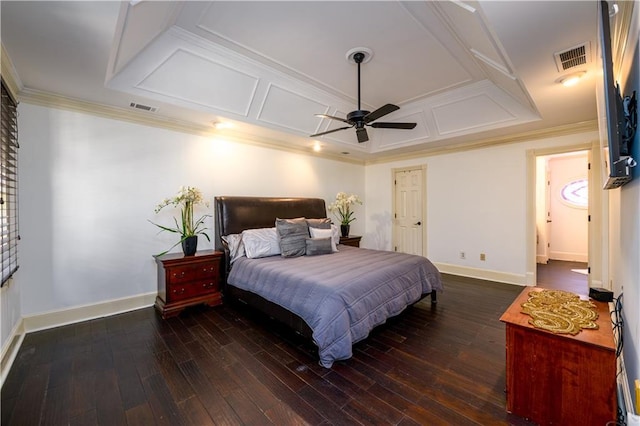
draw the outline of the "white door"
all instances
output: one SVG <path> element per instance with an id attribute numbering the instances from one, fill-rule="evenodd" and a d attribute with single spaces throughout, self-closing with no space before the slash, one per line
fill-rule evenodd
<path id="1" fill-rule="evenodd" d="M 549 254 L 550 259 L 569 261 L 588 262 L 588 203 L 583 205 L 577 203 L 583 201 L 588 190 L 584 182 L 588 182 L 588 157 L 586 152 L 576 155 L 569 155 L 553 157 L 549 162 L 549 168 L 551 177 L 549 190 L 551 194 L 549 219 L 551 219 L 549 238 L 550 247 Z"/>
<path id="2" fill-rule="evenodd" d="M 418 255 L 423 255 L 423 229 L 424 223 L 423 208 L 423 182 L 424 180 L 422 168 L 415 169 L 395 170 L 394 176 L 394 250 L 400 252 Z"/>

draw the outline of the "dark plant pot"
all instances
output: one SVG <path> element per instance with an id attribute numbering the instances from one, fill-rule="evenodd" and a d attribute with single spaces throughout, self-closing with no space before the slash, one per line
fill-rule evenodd
<path id="1" fill-rule="evenodd" d="M 183 252 L 185 256 L 194 256 L 197 250 L 198 238 L 197 234 L 193 236 L 190 236 L 185 238 L 182 242 L 182 246 Z"/>
<path id="2" fill-rule="evenodd" d="M 350 229 L 350 225 L 346 225 L 342 224 L 340 225 L 341 233 L 342 237 L 348 237 L 349 235 Z"/>

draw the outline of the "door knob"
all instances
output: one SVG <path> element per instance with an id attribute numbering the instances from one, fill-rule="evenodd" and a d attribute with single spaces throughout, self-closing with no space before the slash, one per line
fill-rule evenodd
<path id="1" fill-rule="evenodd" d="M 419 221 L 413 225 L 417 226 L 420 226 L 421 225 L 421 221 Z"/>
<path id="2" fill-rule="evenodd" d="M 546 223 L 551 223 L 552 221 L 551 220 L 547 220 Z"/>

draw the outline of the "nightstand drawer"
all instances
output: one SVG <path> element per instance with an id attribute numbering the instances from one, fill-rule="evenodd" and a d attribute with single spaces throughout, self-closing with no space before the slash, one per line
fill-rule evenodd
<path id="1" fill-rule="evenodd" d="M 178 266 L 173 267 L 168 270 L 168 281 L 172 284 L 189 282 L 194 280 L 205 279 L 211 277 L 217 277 L 218 275 L 219 262 L 203 262 L 195 264 Z"/>
<path id="2" fill-rule="evenodd" d="M 195 296 L 199 296 L 218 291 L 218 279 L 212 279 L 207 281 L 203 281 L 181 284 L 169 284 L 167 290 L 167 302 L 172 302 L 191 298 Z"/>

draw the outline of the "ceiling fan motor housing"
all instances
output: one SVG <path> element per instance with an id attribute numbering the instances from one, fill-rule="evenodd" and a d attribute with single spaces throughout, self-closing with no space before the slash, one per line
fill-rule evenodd
<path id="1" fill-rule="evenodd" d="M 347 114 L 347 121 L 355 123 L 362 123 L 364 126 L 364 117 L 371 112 L 364 110 L 356 110 Z"/>

